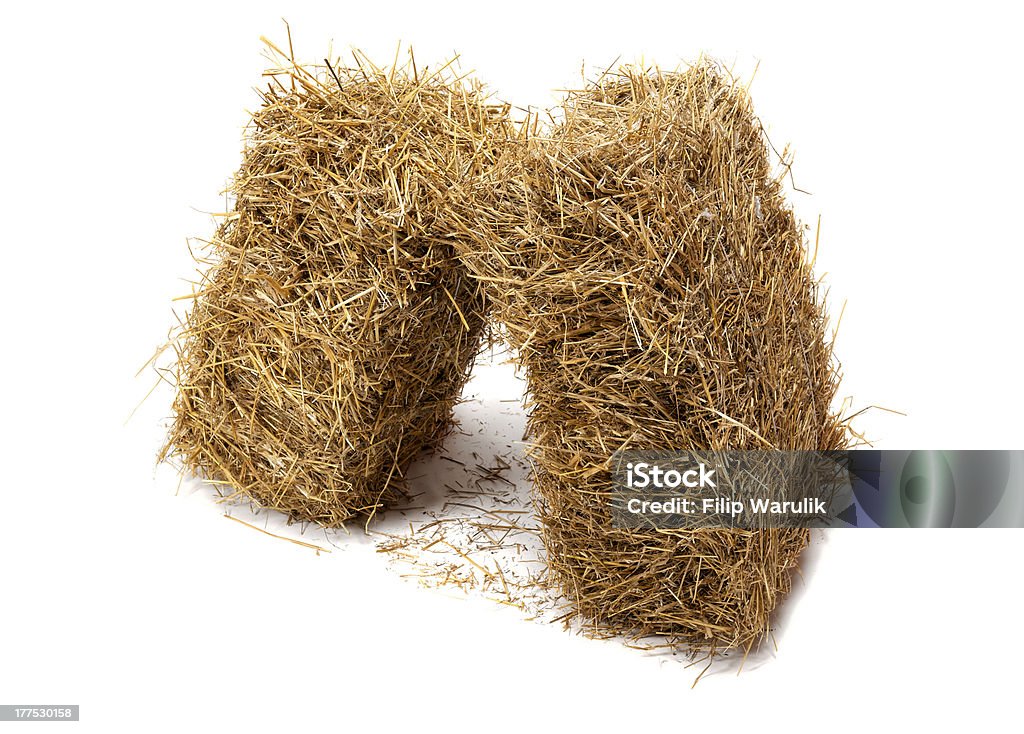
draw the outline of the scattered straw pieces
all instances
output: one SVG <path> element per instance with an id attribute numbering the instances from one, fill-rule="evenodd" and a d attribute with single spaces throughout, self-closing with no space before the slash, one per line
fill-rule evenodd
<path id="1" fill-rule="evenodd" d="M 508 436 L 521 434 L 524 417 L 520 405 L 508 406 L 488 397 L 467 399 L 455 409 L 460 427 L 447 448 L 416 463 L 408 478 L 411 497 L 407 505 L 401 505 L 374 529 L 377 549 L 395 572 L 427 588 L 452 590 L 469 597 L 485 598 L 518 610 L 529 618 L 551 620 L 565 601 L 549 587 L 538 525 L 534 511 L 528 466 L 521 441 L 508 442 Z"/>

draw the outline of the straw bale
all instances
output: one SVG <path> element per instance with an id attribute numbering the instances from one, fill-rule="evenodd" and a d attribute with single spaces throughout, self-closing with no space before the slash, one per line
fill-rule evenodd
<path id="1" fill-rule="evenodd" d="M 410 52 L 409 61 L 382 70 L 357 53 L 355 66 L 300 66 L 287 61 L 271 72 L 248 132 L 244 159 L 231 188 L 236 204 L 209 244 L 193 305 L 175 338 L 177 353 L 175 415 L 165 453 L 178 459 L 186 470 L 225 487 L 229 496 L 244 496 L 296 519 L 335 527 L 356 516 L 368 520 L 401 496 L 408 465 L 421 452 L 436 447 L 451 426 L 451 414 L 485 331 L 487 305 L 480 286 L 456 258 L 452 244 L 434 229 L 439 213 L 459 204 L 450 194 L 489 167 L 495 140 L 504 135 L 507 107 L 489 104 L 478 86 L 454 75 L 451 63 L 437 71 L 417 68 Z"/>
<path id="2" fill-rule="evenodd" d="M 634 530 L 612 527 L 606 501 L 610 487 L 609 459 L 617 449 L 844 449 L 845 428 L 830 410 L 838 379 L 826 333 L 827 322 L 807 255 L 803 232 L 785 198 L 781 177 L 771 166 L 768 142 L 746 90 L 712 62 L 673 72 L 625 67 L 567 95 L 561 118 L 544 130 L 531 120 L 508 144 L 486 179 L 467 182 L 477 208 L 458 212 L 448 227 L 460 235 L 452 239 L 494 306 L 494 315 L 524 366 L 529 385 L 529 434 L 543 535 L 550 571 L 579 614 L 602 630 L 639 636 L 664 635 L 699 652 L 752 647 L 769 632 L 771 614 L 791 587 L 793 572 L 810 536 L 807 530 Z"/>

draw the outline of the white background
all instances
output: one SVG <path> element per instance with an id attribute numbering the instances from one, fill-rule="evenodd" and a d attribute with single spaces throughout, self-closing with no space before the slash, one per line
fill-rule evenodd
<path id="1" fill-rule="evenodd" d="M 818 271 L 827 275 L 833 317 L 847 303 L 836 347 L 854 409 L 876 403 L 908 415 L 869 411 L 858 424 L 882 448 L 1021 448 L 1022 175 L 1020 19 L 995 3 L 810 5 L 699 3 L 290 3 L 32 4 L 3 9 L 4 92 L 0 120 L 3 339 L 0 354 L 4 475 L 0 500 L 0 704 L 82 704 L 82 723 L 42 725 L 106 732 L 219 727 L 242 730 L 576 731 L 861 728 L 896 724 L 1011 728 L 1020 718 L 1022 531 L 834 531 L 818 539 L 807 556 L 806 580 L 781 615 L 778 650 L 744 669 L 708 675 L 691 691 L 697 669 L 532 622 L 489 602 L 421 588 L 392 574 L 364 538 L 333 538 L 333 553 L 321 555 L 225 520 L 208 491 L 178 489 L 173 471 L 153 468 L 172 395 L 159 389 L 125 422 L 155 380 L 152 371 L 133 377 L 173 325 L 171 298 L 188 293 L 192 269 L 185 238 L 210 234 L 210 212 L 224 210 L 221 191 L 240 160 L 241 132 L 264 66 L 260 34 L 284 42 L 283 14 L 291 22 L 298 56 L 313 61 L 355 45 L 386 64 L 399 40 L 413 43 L 420 63 L 435 63 L 456 51 L 501 96 L 518 104 L 550 105 L 560 88 L 578 83 L 580 66 L 643 59 L 671 67 L 706 50 L 748 77 L 760 62 L 752 93 L 774 142 L 795 144 L 799 212 L 810 224 L 823 216 Z M 505 368 L 482 369 L 469 389 L 489 400 L 515 398 L 521 389 Z M 514 434 L 522 416 L 489 424 Z"/>

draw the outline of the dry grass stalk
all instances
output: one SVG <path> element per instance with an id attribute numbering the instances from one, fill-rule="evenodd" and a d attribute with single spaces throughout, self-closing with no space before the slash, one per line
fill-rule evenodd
<path id="1" fill-rule="evenodd" d="M 235 209 L 217 231 L 191 308 L 174 342 L 177 350 L 175 417 L 165 454 L 178 458 L 185 469 L 298 520 L 338 527 L 355 516 L 368 520 L 400 496 L 407 467 L 417 454 L 440 443 L 485 329 L 485 301 L 480 287 L 456 258 L 451 242 L 436 233 L 438 214 L 462 205 L 451 196 L 490 165 L 494 140 L 502 136 L 508 108 L 489 104 L 479 88 L 452 73 L 452 62 L 437 71 L 418 69 L 410 54 L 407 63 L 382 70 L 357 53 L 355 66 L 301 66 L 284 57 L 280 68 L 269 72 L 260 110 L 253 117 L 242 164 L 233 182 Z"/>
<path id="2" fill-rule="evenodd" d="M 582 617 L 603 629 L 640 636 L 663 635 L 696 651 L 748 650 L 769 632 L 770 615 L 789 588 L 798 556 L 808 543 L 808 530 L 640 532 L 612 527 L 604 500 L 610 488 L 609 458 L 617 449 L 732 448 L 838 449 L 846 446 L 845 428 L 830 410 L 838 379 L 825 334 L 826 320 L 798 225 L 769 162 L 767 140 L 745 89 L 710 62 L 675 73 L 625 67 L 568 96 L 562 121 L 538 135 L 535 124 L 525 126 L 486 179 L 468 183 L 478 208 L 454 213 L 455 243 L 495 307 L 495 316 L 528 373 L 530 397 L 529 430 L 549 569 Z"/>

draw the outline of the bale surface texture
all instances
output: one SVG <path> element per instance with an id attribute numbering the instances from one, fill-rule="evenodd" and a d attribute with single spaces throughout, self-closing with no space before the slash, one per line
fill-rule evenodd
<path id="1" fill-rule="evenodd" d="M 607 505 L 611 482 L 609 459 L 618 449 L 837 449 L 846 447 L 845 429 L 830 410 L 837 379 L 826 334 L 827 324 L 799 225 L 785 199 L 779 174 L 773 172 L 766 137 L 745 90 L 712 63 L 672 73 L 625 67 L 566 97 L 563 118 L 546 130 L 527 129 L 510 142 L 487 182 L 474 184 L 477 216 L 458 220 L 456 246 L 482 284 L 529 380 L 529 435 L 548 564 L 561 588 L 583 618 L 605 631 L 641 636 L 659 634 L 703 652 L 752 647 L 770 631 L 770 614 L 789 590 L 797 560 L 809 539 L 808 530 L 641 531 L 612 527 Z"/>
<path id="2" fill-rule="evenodd" d="M 236 206 L 213 237 L 193 305 L 176 337 L 177 359 L 175 417 L 167 449 L 188 470 L 295 519 L 335 527 L 354 517 L 368 519 L 401 496 L 407 466 L 422 450 L 435 448 L 444 436 L 485 328 L 485 302 L 480 286 L 457 259 L 450 241 L 434 232 L 437 215 L 458 203 L 449 195 L 487 167 L 494 137 L 504 123 L 506 108 L 488 104 L 476 88 L 447 71 L 417 70 L 415 64 L 381 70 L 359 56 L 355 68 L 286 66 L 271 73 L 248 132 L 244 159 L 232 186 Z"/>

